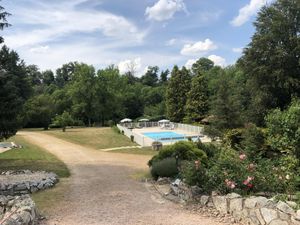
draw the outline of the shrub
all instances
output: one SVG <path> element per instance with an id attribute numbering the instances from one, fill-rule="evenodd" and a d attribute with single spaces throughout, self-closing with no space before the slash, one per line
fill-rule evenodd
<path id="1" fill-rule="evenodd" d="M 208 179 L 206 173 L 206 168 L 202 165 L 200 161 L 196 160 L 197 161 L 184 161 L 181 166 L 180 175 L 181 178 L 189 185 L 196 185 L 201 188 L 203 189 L 204 185 L 207 181 Z"/>
<path id="2" fill-rule="evenodd" d="M 203 188 L 208 191 L 217 190 L 223 193 L 228 193 L 233 191 L 242 194 L 246 194 L 260 192 L 273 193 L 291 193 L 296 190 L 297 180 L 295 174 L 297 174 L 296 168 L 298 164 L 297 160 L 290 158 L 284 158 L 284 157 L 277 161 L 269 159 L 260 159 L 255 162 L 251 161 L 247 155 L 243 153 L 239 153 L 232 149 L 223 149 L 216 159 L 216 160 L 212 162 L 206 170 L 205 176 L 208 181 L 203 183 Z M 200 180 L 193 181 L 197 183 L 203 182 L 200 176 Z"/>
<path id="3" fill-rule="evenodd" d="M 216 155 L 220 153 L 220 147 L 216 145 L 211 143 L 207 143 L 205 144 L 200 141 L 202 140 L 199 140 L 196 144 L 198 149 L 199 149 L 205 152 L 208 158 L 212 158 L 216 156 Z"/>
<path id="4" fill-rule="evenodd" d="M 269 150 L 267 145 L 265 142 L 265 136 L 262 130 L 255 125 L 250 123 L 249 125 L 248 123 L 242 133 L 242 140 L 240 144 L 243 151 L 247 154 L 249 158 L 254 159 L 258 159 L 263 156 L 265 158 L 268 151 Z"/>
<path id="5" fill-rule="evenodd" d="M 178 142 L 173 145 L 165 147 L 155 156 L 148 162 L 149 167 L 150 166 L 155 162 L 157 162 L 163 160 L 163 159 L 172 157 L 177 159 L 178 162 L 184 160 L 199 160 L 204 161 L 208 158 L 207 157 L 204 151 L 197 148 L 197 146 L 193 143 L 185 141 L 182 141 Z"/>
<path id="6" fill-rule="evenodd" d="M 227 146 L 234 149 L 237 149 L 240 144 L 242 140 L 242 129 L 231 129 L 226 132 L 223 138 L 223 143 Z"/>
<path id="7" fill-rule="evenodd" d="M 177 175 L 178 174 L 178 170 L 175 158 L 165 158 L 160 161 L 156 162 L 153 163 L 151 170 L 151 175 L 156 179 L 159 177 L 173 177 Z"/>
<path id="8" fill-rule="evenodd" d="M 285 153 L 296 156 L 300 160 L 300 99 L 294 99 L 291 104 L 286 110 L 282 111 L 280 109 L 276 109 L 266 116 L 266 124 L 268 129 L 267 136 L 268 143 L 270 144 L 273 149 L 277 150 L 282 153 Z"/>

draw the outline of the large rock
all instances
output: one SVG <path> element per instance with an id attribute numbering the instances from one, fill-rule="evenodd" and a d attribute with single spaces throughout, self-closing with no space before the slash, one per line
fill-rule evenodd
<path id="1" fill-rule="evenodd" d="M 271 225 L 288 225 L 290 224 L 286 221 L 281 220 L 277 219 L 272 221 L 268 224 Z"/>
<path id="2" fill-rule="evenodd" d="M 287 214 L 291 214 L 290 215 L 295 213 L 293 209 L 286 203 L 281 201 L 280 200 L 277 204 L 276 208 L 280 210 L 282 212 Z"/>
<path id="3" fill-rule="evenodd" d="M 213 203 L 215 207 L 219 212 L 223 214 L 227 214 L 229 210 L 228 209 L 227 200 L 225 196 L 214 196 L 212 197 Z"/>
<path id="4" fill-rule="evenodd" d="M 251 197 L 246 199 L 244 204 L 246 208 L 252 209 L 257 207 L 258 208 L 264 207 L 264 206 L 268 204 L 268 199 L 264 197 Z"/>
<path id="5" fill-rule="evenodd" d="M 230 200 L 229 201 L 229 210 L 231 214 L 235 212 L 240 212 L 241 214 L 243 207 L 243 198 L 235 198 Z"/>
<path id="6" fill-rule="evenodd" d="M 278 214 L 276 210 L 267 208 L 261 208 L 261 214 L 263 218 L 266 223 L 267 224 L 268 224 L 273 220 L 277 219 L 278 218 Z"/>
<path id="7" fill-rule="evenodd" d="M 209 201 L 210 197 L 205 195 L 204 195 L 200 197 L 200 204 L 203 206 L 207 205 L 207 204 Z"/>

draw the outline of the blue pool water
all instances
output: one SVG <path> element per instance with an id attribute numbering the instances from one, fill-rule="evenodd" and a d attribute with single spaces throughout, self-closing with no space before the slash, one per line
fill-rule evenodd
<path id="1" fill-rule="evenodd" d="M 179 134 L 175 132 L 169 131 L 166 131 L 162 132 L 149 132 L 143 133 L 143 135 L 150 138 L 154 140 L 161 141 L 170 142 L 175 141 L 186 140 L 188 139 L 184 136 L 186 135 Z M 196 141 L 197 137 L 192 137 L 193 141 L 195 139 Z"/>

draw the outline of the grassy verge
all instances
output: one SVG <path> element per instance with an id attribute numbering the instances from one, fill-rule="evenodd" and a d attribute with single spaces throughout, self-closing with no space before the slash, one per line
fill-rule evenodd
<path id="1" fill-rule="evenodd" d="M 152 177 L 150 173 L 149 169 L 147 170 L 141 170 L 137 171 L 130 176 L 131 178 L 135 180 L 142 181 L 146 179 L 152 179 Z"/>
<path id="2" fill-rule="evenodd" d="M 49 189 L 34 193 L 31 196 L 36 204 L 38 209 L 42 214 L 43 215 L 47 216 L 49 214 L 53 214 L 56 206 L 62 203 L 63 203 L 65 196 L 69 189 L 70 185 L 68 181 L 68 179 L 64 178 L 60 180 L 60 181 L 56 186 L 50 189 Z"/>
<path id="3" fill-rule="evenodd" d="M 61 130 L 54 130 L 44 131 L 49 134 L 61 139 L 74 143 L 89 147 L 96 149 L 101 149 L 118 147 L 127 146 L 136 146 L 136 144 L 130 141 L 130 139 L 125 136 L 120 134 L 116 132 L 111 128 L 71 128 L 66 130 L 66 132 L 62 132 Z"/>
<path id="4" fill-rule="evenodd" d="M 35 171 L 38 170 L 50 171 L 55 173 L 61 177 L 69 177 L 70 173 L 66 165 L 55 156 L 47 151 L 35 145 L 33 145 L 20 136 L 17 135 L 8 141 L 13 141 L 19 145 L 23 145 L 23 148 L 19 149 L 10 150 L 0 154 L 0 171 L 15 170 L 21 170 L 26 169 Z"/>
<path id="5" fill-rule="evenodd" d="M 120 153 L 131 154 L 144 155 L 148 155 L 153 156 L 157 154 L 158 152 L 153 150 L 149 147 L 144 147 L 146 148 L 132 148 L 126 149 L 112 150 L 108 152 L 115 153 Z"/>

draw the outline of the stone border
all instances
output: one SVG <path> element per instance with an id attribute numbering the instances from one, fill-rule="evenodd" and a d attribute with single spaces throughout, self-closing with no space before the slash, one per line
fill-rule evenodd
<path id="1" fill-rule="evenodd" d="M 300 210 L 296 211 L 297 203 L 289 201 L 285 202 L 281 201 L 277 202 L 273 199 L 269 199 L 265 197 L 259 196 L 243 197 L 236 193 L 232 193 L 222 196 L 212 192 L 212 196 L 204 195 L 200 195 L 201 191 L 197 186 L 190 187 L 178 179 L 171 183 L 169 178 L 161 178 L 155 183 L 159 185 L 169 185 L 170 188 L 169 193 L 164 193 L 165 196 L 171 195 L 176 196 L 182 201 L 198 200 L 201 206 L 211 208 L 217 209 L 221 215 L 230 215 L 234 218 L 235 222 L 239 222 L 243 224 L 252 225 L 300 225 Z"/>
<path id="2" fill-rule="evenodd" d="M 40 171 L 34 172 L 28 170 L 25 170 L 21 171 L 11 171 L 3 172 L 0 176 L 9 176 L 13 177 L 9 180 L 9 182 L 0 182 L 0 195 L 20 195 L 33 193 L 35 192 L 53 187 L 59 180 L 57 175 L 51 172 L 49 173 L 44 171 Z M 13 179 L 14 174 L 15 175 L 24 175 L 24 180 L 20 181 L 14 181 Z M 38 174 L 37 178 L 30 178 L 30 175 L 35 175 Z"/>
<path id="3" fill-rule="evenodd" d="M 29 195 L 15 196 L 6 196 L 0 195 L 0 224 L 3 225 L 34 225 L 38 224 L 38 214 L 35 203 L 33 201 L 30 197 Z"/>

